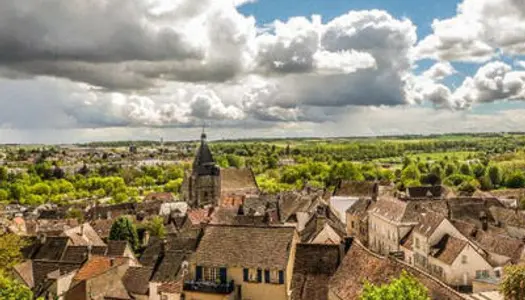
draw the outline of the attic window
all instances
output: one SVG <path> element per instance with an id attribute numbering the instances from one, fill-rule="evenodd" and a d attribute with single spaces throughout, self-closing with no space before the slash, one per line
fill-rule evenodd
<path id="1" fill-rule="evenodd" d="M 461 258 L 462 264 L 467 264 L 467 256 L 466 255 L 462 255 L 462 260 Z"/>

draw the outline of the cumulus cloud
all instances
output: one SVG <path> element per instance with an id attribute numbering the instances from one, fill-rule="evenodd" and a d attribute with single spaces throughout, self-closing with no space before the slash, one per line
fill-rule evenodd
<path id="1" fill-rule="evenodd" d="M 423 76 L 433 80 L 435 80 L 439 81 L 447 77 L 456 73 L 458 73 L 457 72 L 452 65 L 448 62 L 439 62 L 435 64 L 430 68 L 423 73 Z"/>
<path id="2" fill-rule="evenodd" d="M 416 53 L 419 58 L 429 58 L 442 60 L 455 61 L 485 62 L 496 56 L 498 49 L 507 54 L 516 55 L 525 54 L 525 10 L 525 2 L 521 0 L 465 0 L 458 5 L 457 16 L 448 19 L 434 20 L 432 24 L 433 33 L 422 40 L 417 46 Z"/>

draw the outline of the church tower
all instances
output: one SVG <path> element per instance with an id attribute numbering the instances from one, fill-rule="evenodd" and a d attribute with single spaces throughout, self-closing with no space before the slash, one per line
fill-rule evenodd
<path id="1" fill-rule="evenodd" d="M 193 164 L 191 174 L 186 174 L 182 188 L 182 194 L 183 200 L 187 202 L 190 207 L 201 207 L 207 205 L 217 205 L 220 197 L 220 168 L 217 166 L 207 142 L 207 136 L 203 129 L 201 136 L 200 144 L 197 150 Z"/>

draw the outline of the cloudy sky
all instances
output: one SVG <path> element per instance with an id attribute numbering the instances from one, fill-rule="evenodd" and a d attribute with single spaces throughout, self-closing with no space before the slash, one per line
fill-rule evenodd
<path id="1" fill-rule="evenodd" d="M 257 137 L 381 135 L 388 134 L 453 132 L 523 131 L 525 123 L 525 0 L 300 0 L 43 0 L 0 0 L 0 143 L 63 143 L 100 140 L 156 139 L 175 140 L 196 138 L 205 123 L 211 139 Z"/>

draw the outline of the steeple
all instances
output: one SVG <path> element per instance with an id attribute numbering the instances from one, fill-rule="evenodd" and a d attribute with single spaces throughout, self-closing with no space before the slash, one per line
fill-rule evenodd
<path id="1" fill-rule="evenodd" d="M 216 171 L 214 170 L 219 169 L 215 165 L 215 161 L 207 143 L 207 138 L 203 125 L 203 130 L 201 136 L 201 142 L 196 154 L 196 156 L 193 165 L 193 169 L 197 174 L 202 175 L 215 175 Z"/>

